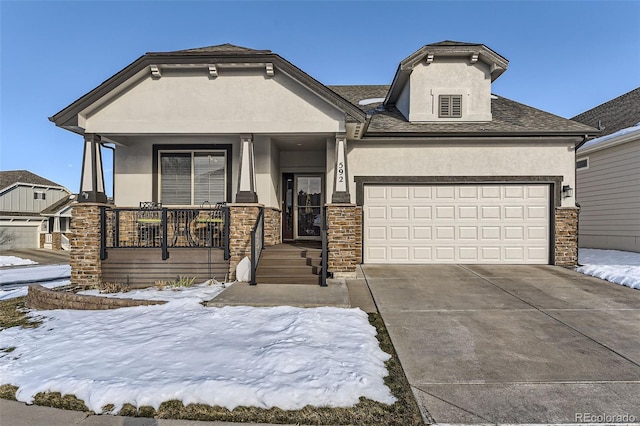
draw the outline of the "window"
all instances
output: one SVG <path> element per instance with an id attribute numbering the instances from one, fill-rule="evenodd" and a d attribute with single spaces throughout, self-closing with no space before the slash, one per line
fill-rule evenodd
<path id="1" fill-rule="evenodd" d="M 176 151 L 170 152 L 160 152 L 159 158 L 160 174 L 160 201 L 165 205 L 199 205 L 206 201 L 212 204 L 226 201 L 226 151 L 196 151 L 192 152 Z"/>
<path id="2" fill-rule="evenodd" d="M 462 95 L 439 95 L 439 117 L 446 118 L 458 118 L 462 117 Z"/>
<path id="3" fill-rule="evenodd" d="M 46 194 L 45 192 L 37 191 L 35 192 L 34 193 L 34 200 L 40 199 L 45 200 L 46 198 Z"/>
<path id="4" fill-rule="evenodd" d="M 589 159 L 587 156 L 586 158 L 578 159 L 576 164 L 576 168 L 577 170 L 588 169 L 589 167 Z"/>

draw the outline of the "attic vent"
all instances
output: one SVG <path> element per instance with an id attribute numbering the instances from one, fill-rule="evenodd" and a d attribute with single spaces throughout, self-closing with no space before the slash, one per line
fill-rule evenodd
<path id="1" fill-rule="evenodd" d="M 462 95 L 439 95 L 439 117 L 446 118 L 460 118 L 462 115 Z"/>

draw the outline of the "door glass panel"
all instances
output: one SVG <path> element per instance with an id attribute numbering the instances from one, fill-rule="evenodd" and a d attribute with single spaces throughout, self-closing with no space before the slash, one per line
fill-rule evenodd
<path id="1" fill-rule="evenodd" d="M 297 200 L 297 235 L 299 238 L 312 237 L 319 237 L 320 235 L 322 220 L 322 178 L 318 176 L 296 176 Z"/>

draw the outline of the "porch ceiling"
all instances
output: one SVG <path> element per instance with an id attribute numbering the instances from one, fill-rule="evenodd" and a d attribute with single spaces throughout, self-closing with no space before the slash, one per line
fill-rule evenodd
<path id="1" fill-rule="evenodd" d="M 326 142 L 328 135 L 312 136 L 305 135 L 303 136 L 288 135 L 284 136 L 272 137 L 272 140 L 278 149 L 282 151 L 324 151 L 326 148 Z"/>

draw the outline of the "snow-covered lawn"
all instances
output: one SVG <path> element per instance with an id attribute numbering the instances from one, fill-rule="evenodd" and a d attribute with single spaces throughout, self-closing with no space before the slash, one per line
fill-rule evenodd
<path id="1" fill-rule="evenodd" d="M 34 264 L 38 263 L 28 259 L 24 259 L 19 257 L 13 256 L 0 256 L 0 267 L 20 265 L 25 265 Z"/>
<path id="2" fill-rule="evenodd" d="M 192 288 L 176 290 L 130 292 L 119 296 L 169 300 L 168 304 L 103 311 L 54 310 L 33 312 L 44 322 L 36 329 L 10 328 L 0 332 L 0 348 L 16 348 L 10 352 L 0 352 L 0 383 L 18 386 L 17 399 L 29 403 L 37 393 L 49 391 L 76 395 L 94 412 L 101 412 L 106 404 L 115 404 L 115 413 L 127 402 L 139 407 L 147 405 L 157 409 L 162 402 L 177 399 L 185 404 L 200 403 L 232 409 L 237 406 L 278 407 L 286 410 L 312 406 L 346 407 L 355 405 L 361 396 L 390 405 L 395 399 L 382 380 L 388 374 L 384 362 L 391 357 L 379 348 L 374 327 L 369 324 L 367 315 L 359 309 L 345 309 L 328 307 L 308 309 L 289 307 L 262 308 L 242 307 L 207 308 L 200 303 L 223 291 L 221 285 L 202 285 Z"/>
<path id="3" fill-rule="evenodd" d="M 579 264 L 584 265 L 577 268 L 578 272 L 600 278 L 615 283 L 627 286 L 636 289 L 640 289 L 640 253 L 629 252 L 613 250 L 587 249 L 579 249 Z"/>

